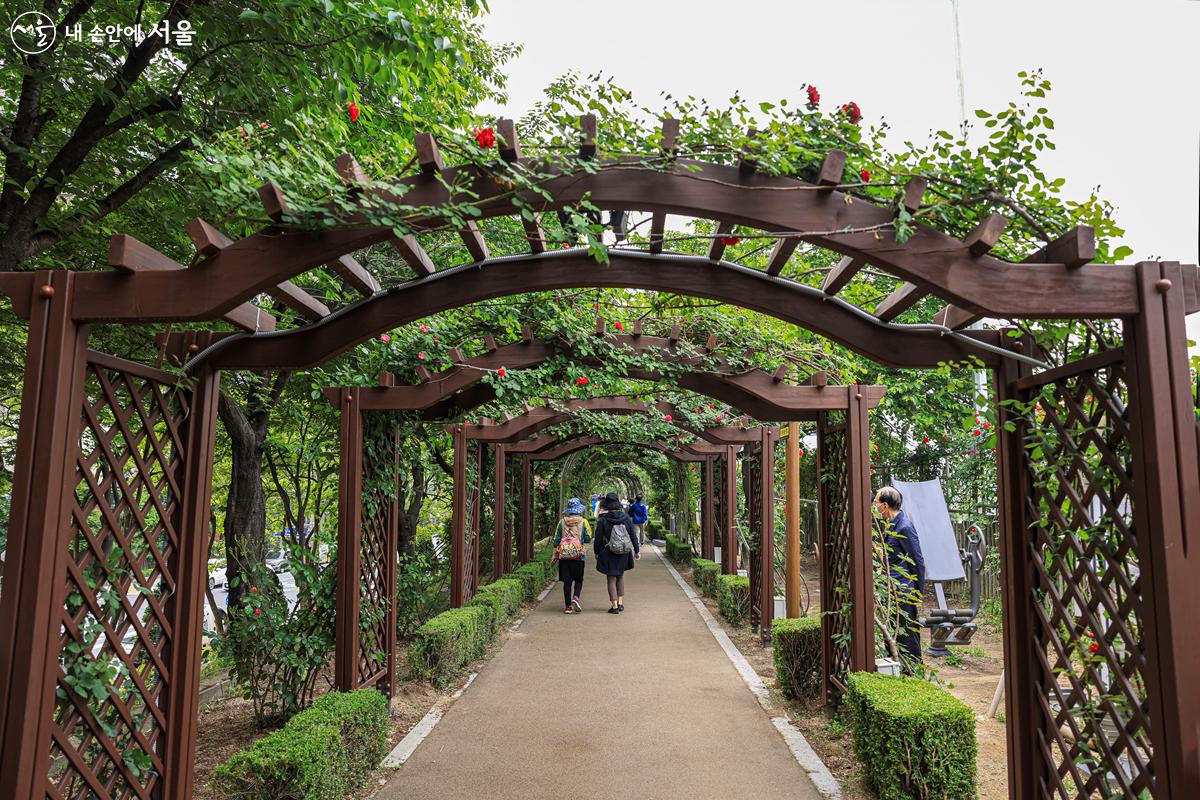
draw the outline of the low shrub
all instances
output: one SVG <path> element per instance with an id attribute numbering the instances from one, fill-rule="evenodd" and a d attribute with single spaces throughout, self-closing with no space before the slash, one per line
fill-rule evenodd
<path id="1" fill-rule="evenodd" d="M 783 692 L 790 697 L 801 699 L 817 697 L 822 690 L 821 657 L 821 622 L 819 616 L 809 617 L 777 619 L 772 622 L 771 637 L 778 683 Z"/>
<path id="2" fill-rule="evenodd" d="M 530 563 L 536 563 L 542 565 L 545 574 L 549 577 L 551 570 L 551 561 L 553 560 L 554 548 L 548 545 L 536 552 Z"/>
<path id="3" fill-rule="evenodd" d="M 720 574 L 721 566 L 713 561 L 695 557 L 692 561 L 693 579 L 696 585 L 705 596 L 716 597 L 716 578 Z"/>
<path id="4" fill-rule="evenodd" d="M 488 593 L 480 591 L 464 604 L 468 607 L 482 607 L 488 611 L 486 622 L 489 640 L 494 639 L 497 635 L 504 618 L 504 614 L 500 597 L 493 593 Z"/>
<path id="5" fill-rule="evenodd" d="M 479 588 L 479 594 L 493 594 L 500 600 L 501 616 L 502 621 L 508 621 L 515 618 L 519 610 L 520 604 L 524 596 L 524 586 L 520 580 L 511 578 L 502 578 Z"/>
<path id="6" fill-rule="evenodd" d="M 875 792 L 885 800 L 914 800 L 928 798 L 944 798 L 948 800 L 973 800 L 977 797 L 976 774 L 977 741 L 975 719 L 969 707 L 936 685 L 916 678 L 884 675 L 876 673 L 853 673 L 849 676 L 847 698 L 854 734 L 855 751 Z"/>
<path id="7" fill-rule="evenodd" d="M 360 788 L 367 773 L 377 765 L 387 748 L 389 725 L 386 698 L 374 688 L 347 693 L 332 692 L 315 701 L 309 709 L 296 715 L 281 729 L 255 742 L 251 747 L 236 754 L 214 771 L 214 783 L 220 794 L 232 800 L 274 800 L 285 797 L 301 800 L 340 800 L 348 793 Z"/>
<path id="8" fill-rule="evenodd" d="M 692 550 L 689 543 L 680 539 L 672 534 L 667 534 L 665 538 L 667 555 L 668 559 L 676 564 L 686 564 L 691 563 L 693 556 Z"/>
<path id="9" fill-rule="evenodd" d="M 750 605 L 750 588 L 748 576 L 728 575 L 717 575 L 716 582 L 717 591 L 716 597 L 719 610 L 729 623 L 736 626 L 744 625 L 748 621 Z"/>
<path id="10" fill-rule="evenodd" d="M 513 570 L 507 577 L 521 581 L 524 589 L 524 599 L 529 600 L 535 600 L 547 581 L 545 565 L 537 561 L 532 561 Z"/>
<path id="11" fill-rule="evenodd" d="M 417 630 L 408 654 L 408 670 L 413 678 L 425 680 L 440 688 L 462 673 L 470 663 L 484 654 L 490 639 L 490 608 L 480 605 L 448 610 L 432 618 Z"/>

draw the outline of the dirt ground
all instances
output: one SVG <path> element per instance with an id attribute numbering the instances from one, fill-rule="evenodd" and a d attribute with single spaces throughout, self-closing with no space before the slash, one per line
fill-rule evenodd
<path id="1" fill-rule="evenodd" d="M 975 711 L 978 747 L 977 768 L 980 800 L 1002 800 L 1007 797 L 1006 746 L 1003 704 L 997 719 L 987 719 L 987 714 L 1002 668 L 1002 638 L 997 627 L 981 623 L 970 647 L 952 649 L 951 663 L 926 657 L 926 665 L 934 667 L 945 688 Z M 840 783 L 846 800 L 869 800 L 873 797 L 853 751 L 852 738 L 847 723 L 839 714 L 831 717 L 821 701 L 798 705 L 773 690 L 773 698 L 778 705 L 791 711 L 795 723 Z M 720 615 L 714 600 L 703 597 L 704 603 L 767 685 L 774 688 L 776 679 L 772 650 L 746 628 L 732 628 Z M 818 585 L 815 566 L 807 561 L 802 574 L 812 596 L 809 613 L 814 613 L 819 604 L 816 589 Z M 691 569 L 683 568 L 679 572 L 692 583 Z M 923 642 L 928 645 L 927 631 Z"/>
<path id="2" fill-rule="evenodd" d="M 253 718 L 252 701 L 231 695 L 210 704 L 201 711 L 198 728 L 194 783 L 196 800 L 220 800 L 221 796 L 212 786 L 212 774 L 218 765 L 272 731 L 256 729 Z M 472 665 L 460 679 L 441 691 L 421 682 L 399 681 L 391 706 L 392 727 L 387 750 L 394 748 L 437 702 L 447 699 L 463 687 L 470 673 L 474 672 L 498 650 L 513 634 L 512 624 L 504 627 L 484 658 Z M 354 800 L 362 800 L 373 795 L 383 783 L 388 770 L 379 769 L 370 774 Z M 324 694 L 333 687 L 332 669 L 322 672 L 317 681 L 316 695 Z M 402 643 L 397 650 L 397 671 L 400 676 L 406 675 L 407 646 Z M 524 604 L 518 616 L 522 619 L 534 604 Z"/>

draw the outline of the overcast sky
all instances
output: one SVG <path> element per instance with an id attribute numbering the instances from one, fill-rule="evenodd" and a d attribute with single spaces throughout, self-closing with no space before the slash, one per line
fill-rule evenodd
<path id="1" fill-rule="evenodd" d="M 824 108 L 855 99 L 869 122 L 886 119 L 893 129 L 888 139 L 925 141 L 931 129 L 955 130 L 961 118 L 955 51 L 954 4 L 949 0 L 828 0 L 824 2 L 683 2 L 652 0 L 583 3 L 560 0 L 489 0 L 488 35 L 492 40 L 521 42 L 526 50 L 508 67 L 510 100 L 499 112 L 518 117 L 538 98 L 547 82 L 570 69 L 605 72 L 634 92 L 634 100 L 655 108 L 662 92 L 724 100 L 737 91 L 751 101 L 801 98 L 804 82 L 819 86 Z M 1197 264 L 1200 209 L 1200 0 L 1163 0 L 1063 2 L 1056 0 L 960 0 L 958 11 L 965 107 L 994 109 L 1017 97 L 1019 70 L 1042 67 L 1054 88 L 1046 103 L 1054 120 L 1056 149 L 1041 161 L 1048 175 L 1066 178 L 1065 196 L 1084 197 L 1094 185 L 1113 203 L 1135 258 L 1160 258 Z M 1200 335 L 1200 314 L 1189 319 L 1193 339 Z"/>

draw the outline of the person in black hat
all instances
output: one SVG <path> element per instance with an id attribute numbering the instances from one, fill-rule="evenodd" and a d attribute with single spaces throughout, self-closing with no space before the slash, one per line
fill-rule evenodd
<path id="1" fill-rule="evenodd" d="M 600 512 L 594 536 L 597 570 L 606 575 L 611 606 L 608 613 L 619 614 L 624 610 L 624 572 L 634 568 L 634 561 L 640 559 L 640 544 L 633 532 L 633 522 L 623 508 L 616 493 L 609 493 L 600 500 Z"/>

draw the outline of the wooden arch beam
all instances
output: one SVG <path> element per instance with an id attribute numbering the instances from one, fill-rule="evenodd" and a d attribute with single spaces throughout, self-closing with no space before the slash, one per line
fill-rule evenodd
<path id="1" fill-rule="evenodd" d="M 715 264 L 702 257 L 659 256 L 613 251 L 608 265 L 597 264 L 585 251 L 564 251 L 501 259 L 482 265 L 470 265 L 442 271 L 427 279 L 411 281 L 347 307 L 314 324 L 286 332 L 251 337 L 229 337 L 199 356 L 219 369 L 305 369 L 317 365 L 380 333 L 430 314 L 484 300 L 528 292 L 600 286 L 664 291 L 722 301 L 763 313 L 819 333 L 887 366 L 924 368 L 977 356 L 986 364 L 998 364 L 998 356 L 936 331 L 886 326 L 808 286 L 768 276 L 758 270 L 722 262 Z M 965 335 L 985 342 L 998 343 L 998 333 L 977 330 Z"/>
<path id="2" fill-rule="evenodd" d="M 620 210 L 639 210 L 705 218 L 767 231 L 797 231 L 802 240 L 872 264 L 969 311 L 995 317 L 1028 318 L 1103 318 L 1137 314 L 1138 302 L 1132 267 L 1125 265 L 1014 264 L 979 252 L 979 248 L 922 224 L 904 243 L 896 242 L 890 228 L 894 209 L 790 178 L 768 176 L 730 166 L 681 159 L 673 169 L 661 171 L 641 166 L 632 158 L 602 163 L 595 174 L 574 174 L 548 180 L 540 187 L 552 200 L 530 193 L 519 200 L 524 206 L 550 211 L 577 204 L 586 196 L 599 207 Z M 368 245 L 393 238 L 392 229 L 363 225 L 321 232 L 270 229 L 235 242 L 202 262 L 204 269 L 176 274 L 145 273 L 127 277 L 88 272 L 81 275 L 73 315 L 79 321 L 195 321 L 213 319 L 268 288 Z M 443 170 L 443 181 L 417 175 L 402 183 L 399 195 L 374 190 L 379 198 L 417 207 L 479 199 L 482 219 L 519 214 L 518 204 L 482 167 L 467 165 Z M 438 217 L 411 220 L 416 231 L 445 227 Z M 557 169 L 527 161 L 527 168 L 553 173 Z M 451 197 L 448 185 L 470 187 Z M 621 169 L 603 169 L 606 163 Z"/>

